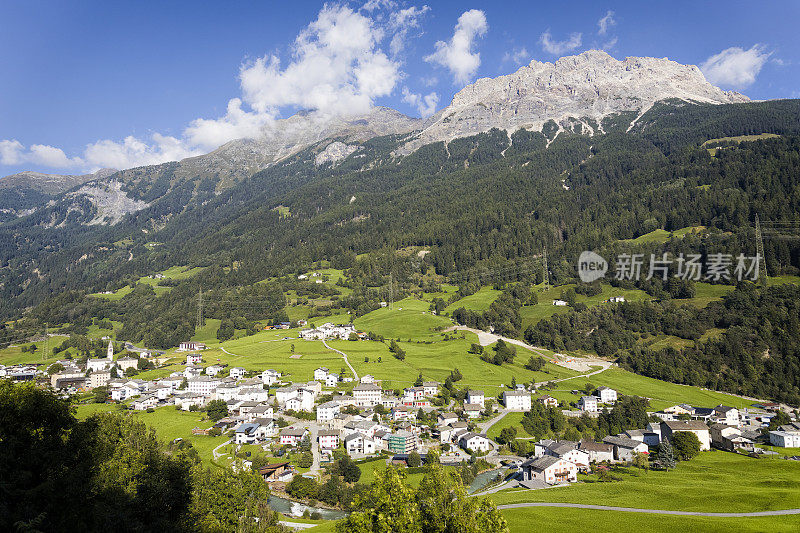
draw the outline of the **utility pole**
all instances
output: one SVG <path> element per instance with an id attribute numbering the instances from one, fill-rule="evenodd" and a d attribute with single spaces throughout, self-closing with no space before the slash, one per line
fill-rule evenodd
<path id="1" fill-rule="evenodd" d="M 198 297 L 197 320 L 197 329 L 204 326 L 203 307 L 203 302 L 202 289 L 200 289 L 198 293 Z"/>
<path id="2" fill-rule="evenodd" d="M 44 334 L 45 335 L 44 346 L 42 356 L 42 360 L 45 360 L 48 356 L 49 342 L 48 323 L 45 323 L 45 327 Z"/>
<path id="3" fill-rule="evenodd" d="M 764 252 L 762 233 L 759 216 L 756 213 L 755 220 L 756 243 L 757 255 L 757 259 L 759 262 L 759 282 L 766 286 L 767 278 L 767 273 L 766 262 Z M 764 276 L 762 281 L 761 275 L 762 271 Z M 763 260 L 763 271 L 761 266 Z"/>

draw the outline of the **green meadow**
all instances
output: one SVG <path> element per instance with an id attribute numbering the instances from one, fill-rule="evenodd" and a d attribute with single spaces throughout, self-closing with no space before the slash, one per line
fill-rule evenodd
<path id="1" fill-rule="evenodd" d="M 458 300 L 449 305 L 445 310 L 446 313 L 450 313 L 456 309 L 463 307 L 468 310 L 481 311 L 487 310 L 490 306 L 503 292 L 489 287 L 483 287 L 475 293 Z"/>

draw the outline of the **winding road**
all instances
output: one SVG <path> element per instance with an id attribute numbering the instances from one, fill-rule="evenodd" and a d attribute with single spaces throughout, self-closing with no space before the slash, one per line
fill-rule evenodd
<path id="1" fill-rule="evenodd" d="M 742 512 L 738 513 L 734 512 L 724 513 L 664 510 L 656 509 L 646 509 L 599 505 L 566 503 L 532 502 L 527 502 L 523 503 L 509 504 L 496 506 L 500 510 L 515 509 L 533 507 L 552 507 L 571 508 L 625 512 L 670 515 L 715 517 L 724 518 L 753 517 L 795 515 L 800 514 L 800 509 L 790 509 L 769 511 L 749 512 Z"/>
<path id="2" fill-rule="evenodd" d="M 344 361 L 352 373 L 356 382 L 359 380 L 359 376 L 351 364 L 349 363 L 347 355 L 343 352 L 337 349 L 330 347 L 323 338 L 322 344 L 329 350 L 339 353 L 343 357 Z"/>

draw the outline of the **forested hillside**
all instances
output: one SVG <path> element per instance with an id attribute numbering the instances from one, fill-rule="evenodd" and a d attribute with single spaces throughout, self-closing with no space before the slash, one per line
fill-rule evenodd
<path id="1" fill-rule="evenodd" d="M 221 192 L 202 180 L 182 180 L 176 187 L 155 183 L 141 189 L 140 196 L 153 200 L 151 205 L 113 226 L 87 226 L 69 222 L 53 228 L 42 226 L 51 210 L 70 209 L 59 203 L 39 213 L 0 225 L 0 318 L 9 319 L 65 291 L 73 291 L 75 303 L 89 292 L 117 289 L 151 273 L 177 265 L 213 266 L 195 277 L 174 283 L 168 299 L 138 292 L 125 303 L 101 303 L 130 327 L 173 314 L 181 320 L 162 320 L 167 331 L 193 327 L 194 295 L 200 287 L 226 294 L 260 281 L 302 272 L 312 261 L 326 259 L 339 268 L 350 269 L 353 296 L 347 305 L 355 309 L 368 298 L 369 287 L 383 284 L 390 271 L 401 288 L 421 283 L 429 266 L 442 277 L 480 267 L 501 267 L 519 258 L 536 257 L 547 246 L 552 281 L 560 284 L 575 277 L 574 264 L 581 250 L 620 251 L 620 240 L 633 238 L 659 228 L 670 231 L 689 226 L 705 226 L 705 233 L 649 246 L 653 250 L 755 253 L 752 226 L 756 213 L 764 220 L 799 220 L 798 170 L 800 158 L 800 100 L 713 106 L 662 103 L 645 114 L 627 134 L 627 121 L 607 121 L 605 135 L 518 131 L 509 137 L 497 130 L 465 139 L 425 146 L 405 158 L 390 155 L 403 139 L 396 136 L 374 138 L 338 165 L 315 166 L 316 145 Z M 778 239 L 765 241 L 769 273 L 795 273 L 800 265 L 800 243 Z M 768 132 L 781 137 L 743 143 L 711 153 L 700 144 L 711 137 Z M 423 259 L 394 253 L 409 245 L 431 250 Z M 47 321 L 48 314 L 38 311 L 30 316 Z M 458 281 L 468 284 L 470 276 L 461 274 Z M 369 260 L 370 272 L 357 265 Z"/>

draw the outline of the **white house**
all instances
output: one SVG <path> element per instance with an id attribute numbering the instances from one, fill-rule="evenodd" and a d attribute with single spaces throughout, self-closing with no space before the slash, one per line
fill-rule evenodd
<path id="1" fill-rule="evenodd" d="M 792 447 L 790 448 L 800 447 L 800 433 L 783 431 L 770 431 L 769 436 L 770 444 L 779 447 Z"/>
<path id="2" fill-rule="evenodd" d="M 110 369 L 113 364 L 113 360 L 107 359 L 87 359 L 87 370 L 94 372 L 106 370 Z"/>
<path id="3" fill-rule="evenodd" d="M 133 409 L 141 411 L 146 410 L 150 408 L 155 408 L 158 404 L 158 398 L 154 395 L 146 395 L 140 397 L 132 403 Z"/>
<path id="4" fill-rule="evenodd" d="M 302 440 L 305 437 L 309 434 L 308 430 L 304 428 L 285 428 L 280 431 L 280 445 L 286 445 L 295 446 L 299 444 Z"/>
<path id="5" fill-rule="evenodd" d="M 222 365 L 216 364 L 214 364 L 209 366 L 204 369 L 205 374 L 213 377 L 220 373 L 224 368 Z"/>
<path id="6" fill-rule="evenodd" d="M 338 403 L 331 401 L 318 405 L 317 408 L 317 415 L 316 417 L 318 422 L 328 422 L 334 419 L 336 414 L 340 412 L 341 407 Z"/>
<path id="7" fill-rule="evenodd" d="M 117 359 L 115 363 L 120 371 L 124 372 L 126 370 L 130 368 L 137 369 L 139 360 L 135 358 L 129 357 L 124 357 L 124 358 Z"/>
<path id="8" fill-rule="evenodd" d="M 463 408 L 463 411 L 466 416 L 471 419 L 475 418 L 479 418 L 481 413 L 482 407 L 480 404 L 476 404 L 466 403 Z"/>
<path id="9" fill-rule="evenodd" d="M 599 443 L 592 441 L 582 440 L 579 444 L 578 449 L 587 453 L 589 457 L 589 462 L 601 462 L 605 461 L 612 462 L 614 459 L 614 445 L 607 443 Z"/>
<path id="10" fill-rule="evenodd" d="M 261 379 L 264 385 L 270 386 L 276 383 L 280 380 L 281 373 L 271 369 L 263 371 L 261 375 Z"/>
<path id="11" fill-rule="evenodd" d="M 642 441 L 634 440 L 624 436 L 608 436 L 603 439 L 603 442 L 614 446 L 614 452 L 616 460 L 628 462 L 632 461 L 636 453 L 648 453 L 649 446 Z"/>
<path id="12" fill-rule="evenodd" d="M 545 407 L 552 408 L 558 407 L 558 400 L 552 396 L 546 395 L 538 398 L 538 401 L 544 405 Z"/>
<path id="13" fill-rule="evenodd" d="M 89 376 L 90 387 L 94 388 L 102 386 L 106 386 L 109 382 L 111 378 L 110 372 L 106 370 L 92 372 Z"/>
<path id="14" fill-rule="evenodd" d="M 360 378 L 360 383 L 370 384 L 375 383 L 375 377 L 369 374 L 366 374 Z"/>
<path id="15" fill-rule="evenodd" d="M 432 382 L 423 382 L 423 388 L 425 396 L 430 397 L 436 396 L 437 392 L 438 394 L 439 383 L 434 381 Z"/>
<path id="16" fill-rule="evenodd" d="M 197 351 L 204 350 L 207 346 L 205 344 L 197 342 L 193 342 L 183 342 L 179 344 L 178 351 Z"/>
<path id="17" fill-rule="evenodd" d="M 485 399 L 484 392 L 479 390 L 468 390 L 466 398 L 464 403 L 473 404 L 477 404 L 481 406 L 481 408 L 485 407 Z"/>
<path id="18" fill-rule="evenodd" d="M 733 407 L 719 405 L 714 408 L 714 413 L 711 417 L 718 422 L 731 426 L 740 426 L 740 415 L 739 410 Z"/>
<path id="19" fill-rule="evenodd" d="M 596 395 L 601 403 L 613 403 L 617 401 L 618 397 L 617 391 L 613 389 L 606 386 L 599 386 L 596 392 Z"/>
<path id="20" fill-rule="evenodd" d="M 245 376 L 246 372 L 247 371 L 243 368 L 239 367 L 234 367 L 230 369 L 230 371 L 229 376 L 235 380 L 237 380 L 241 379 Z"/>
<path id="21" fill-rule="evenodd" d="M 329 369 L 325 367 L 321 367 L 314 370 L 314 378 L 312 379 L 319 381 L 325 381 L 328 375 L 329 371 Z"/>
<path id="22" fill-rule="evenodd" d="M 327 450 L 332 450 L 338 448 L 340 439 L 339 432 L 338 430 L 321 430 L 317 433 L 317 437 L 320 449 Z"/>
<path id="23" fill-rule="evenodd" d="M 339 376 L 334 373 L 330 373 L 326 376 L 325 381 L 326 387 L 334 387 L 338 384 L 339 380 Z"/>
<path id="24" fill-rule="evenodd" d="M 206 397 L 212 395 L 220 383 L 220 380 L 207 376 L 196 376 L 198 377 L 193 377 L 187 380 L 187 390 L 191 393 L 200 395 Z"/>
<path id="25" fill-rule="evenodd" d="M 454 413 L 450 412 L 439 413 L 437 421 L 439 425 L 449 425 L 458 421 L 459 420 L 458 416 Z"/>
<path id="26" fill-rule="evenodd" d="M 568 304 L 566 301 L 558 299 L 554 300 L 553 300 L 552 304 L 555 306 L 567 306 Z"/>
<path id="27" fill-rule="evenodd" d="M 527 411 L 531 410 L 531 394 L 523 391 L 505 391 L 503 394 L 503 402 L 506 408 L 510 410 Z"/>
<path id="28" fill-rule="evenodd" d="M 492 443 L 485 435 L 468 432 L 461 436 L 459 440 L 459 446 L 465 450 L 470 450 L 474 452 L 487 452 L 493 449 Z"/>
<path id="29" fill-rule="evenodd" d="M 564 483 L 577 482 L 577 477 L 578 469 L 577 465 L 563 459 L 552 456 L 546 455 L 538 458 L 530 459 L 522 464 L 523 481 L 530 481 L 537 480 L 552 485 Z"/>
<path id="30" fill-rule="evenodd" d="M 184 371 L 183 375 L 187 380 L 193 377 L 197 377 L 203 373 L 203 367 L 194 365 L 192 366 L 187 366 Z"/>
<path id="31" fill-rule="evenodd" d="M 186 355 L 186 365 L 196 365 L 201 363 L 202 361 L 202 355 L 194 353 L 191 353 Z"/>
<path id="32" fill-rule="evenodd" d="M 381 402 L 382 391 L 381 387 L 377 385 L 368 383 L 360 383 L 353 388 L 353 397 L 355 398 L 356 406 L 363 407 L 371 407 Z"/>
<path id="33" fill-rule="evenodd" d="M 671 439 L 672 435 L 680 431 L 692 432 L 697 436 L 701 446 L 702 451 L 710 450 L 710 434 L 708 426 L 703 422 L 699 420 L 682 421 L 678 420 L 672 421 L 665 421 L 661 423 L 661 431 L 662 439 Z"/>
<path id="34" fill-rule="evenodd" d="M 360 433 L 351 433 L 345 437 L 344 442 L 347 453 L 351 455 L 356 454 L 372 454 L 376 452 L 377 444 L 375 440 Z"/>
<path id="35" fill-rule="evenodd" d="M 593 396 L 583 396 L 578 400 L 578 405 L 581 410 L 587 412 L 598 412 L 598 404 L 597 397 Z"/>
<path id="36" fill-rule="evenodd" d="M 260 425 L 257 423 L 244 423 L 235 429 L 235 444 L 255 444 L 257 441 L 257 431 Z"/>

